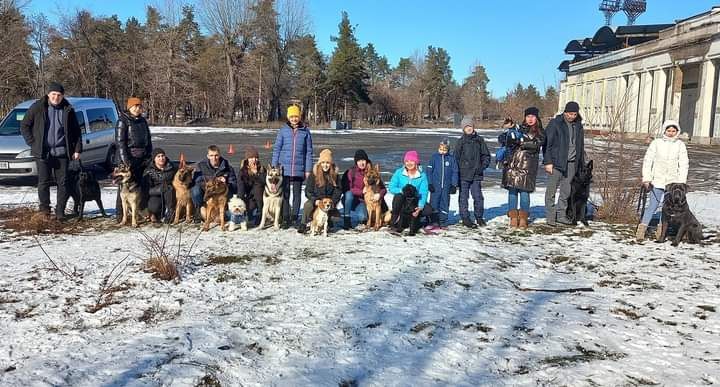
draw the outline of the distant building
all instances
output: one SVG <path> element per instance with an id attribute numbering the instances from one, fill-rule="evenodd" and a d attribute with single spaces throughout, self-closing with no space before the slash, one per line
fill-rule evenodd
<path id="1" fill-rule="evenodd" d="M 558 70 L 566 72 L 566 79 L 560 83 L 559 106 L 561 110 L 566 102 L 572 100 L 579 102 L 587 128 L 599 130 L 622 130 L 642 136 L 659 134 L 662 121 L 670 118 L 679 121 L 682 130 L 690 136 L 692 142 L 720 144 L 720 115 L 718 77 L 720 66 L 720 7 L 714 7 L 709 11 L 671 24 L 622 26 L 614 29 L 606 26 L 599 29 L 594 37 L 569 42 L 565 50 L 566 54 L 574 55 L 574 59 L 562 62 Z"/>

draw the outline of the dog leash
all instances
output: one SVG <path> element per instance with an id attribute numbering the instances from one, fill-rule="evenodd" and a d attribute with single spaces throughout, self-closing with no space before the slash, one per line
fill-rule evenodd
<path id="1" fill-rule="evenodd" d="M 645 185 L 646 184 L 641 184 L 638 201 L 638 204 L 636 212 L 640 213 L 640 221 L 641 223 L 643 217 L 646 210 L 646 206 L 648 190 Z"/>

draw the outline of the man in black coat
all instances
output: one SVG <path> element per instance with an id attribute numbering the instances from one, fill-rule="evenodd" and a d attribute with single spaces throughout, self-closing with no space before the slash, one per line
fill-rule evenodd
<path id="1" fill-rule="evenodd" d="M 546 144 L 543 164 L 546 172 L 549 175 L 545 197 L 545 205 L 547 222 L 550 226 L 558 223 L 571 224 L 566 215 L 572 180 L 576 173 L 578 165 L 584 165 L 584 134 L 581 116 L 579 114 L 579 106 L 577 102 L 572 101 L 567 103 L 563 113 L 551 120 L 546 130 Z M 558 188 L 560 189 L 556 205 L 555 201 Z"/>
<path id="2" fill-rule="evenodd" d="M 490 154 L 483 138 L 476 133 L 473 123 L 471 119 L 462 120 L 463 134 L 456 147 L 455 155 L 459 168 L 460 191 L 459 198 L 459 209 L 461 217 L 461 221 L 464 226 L 471 228 L 476 228 L 486 224 L 483 218 L 484 212 L 484 199 L 481 188 L 481 183 L 484 176 L 484 170 L 490 165 Z M 475 223 L 470 219 L 468 201 L 470 194 L 473 198 L 474 206 Z"/>
<path id="3" fill-rule="evenodd" d="M 116 126 L 116 147 L 119 157 L 120 163 L 130 166 L 133 177 L 139 182 L 145 169 L 150 163 L 152 148 L 151 136 L 148 124 L 146 120 L 142 115 L 144 109 L 141 98 L 131 97 L 127 101 L 127 114 L 123 113 L 121 114 Z M 118 222 L 122 219 L 123 213 L 119 188 L 116 200 L 116 218 Z M 141 209 L 146 207 L 147 199 L 147 192 L 143 192 L 141 196 Z"/>
<path id="4" fill-rule="evenodd" d="M 79 160 L 82 149 L 81 132 L 74 109 L 64 97 L 64 89 L 61 84 L 53 82 L 49 86 L 48 94 L 33 104 L 28 110 L 20 125 L 21 132 L 27 145 L 31 147 L 31 154 L 35 159 L 37 167 L 38 181 L 39 210 L 46 214 L 50 215 L 50 193 L 49 189 L 54 177 L 57 184 L 57 195 L 55 213 L 57 220 L 64 220 L 64 213 L 68 198 L 67 182 L 66 178 L 69 160 Z"/>

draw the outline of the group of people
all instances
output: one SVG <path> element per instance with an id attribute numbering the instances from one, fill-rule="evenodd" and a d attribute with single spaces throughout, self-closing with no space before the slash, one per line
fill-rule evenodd
<path id="1" fill-rule="evenodd" d="M 545 199 L 545 213 L 548 225 L 571 224 L 566 215 L 572 180 L 577 170 L 586 160 L 582 119 L 577 102 L 568 102 L 563 112 L 552 119 L 544 129 L 539 110 L 534 107 L 525 108 L 523 120 L 518 126 L 508 119 L 498 140 L 508 155 L 502 159 L 502 185 L 508 192 L 508 219 L 511 228 L 528 228 L 530 212 L 530 193 L 535 191 L 539 166 L 543 165 L 548 177 Z M 490 165 L 491 155 L 483 138 L 476 131 L 471 119 L 462 120 L 462 134 L 451 154 L 450 139 L 444 138 L 424 169 L 417 151 L 409 150 L 404 155 L 402 165 L 395 170 L 387 186 L 379 179 L 380 188 L 372 199 L 381 203 L 383 213 L 391 211 L 390 226 L 395 227 L 403 204 L 403 189 L 410 184 L 417 193 L 417 204 L 411 212 L 413 218 L 426 219 L 426 227 L 431 230 L 448 227 L 451 195 L 459 193 L 458 205 L 461 224 L 469 228 L 485 226 L 482 186 L 485 171 Z M 296 227 L 299 233 L 305 233 L 315 208 L 323 198 L 331 198 L 336 208 L 342 202 L 342 211 L 334 210 L 331 216 L 341 222 L 343 229 L 351 229 L 353 216 L 363 225 L 368 218 L 364 179 L 373 166 L 365 150 L 359 149 L 354 154 L 354 165 L 341 175 L 329 149 L 321 150 L 317 163 L 313 164 L 313 147 L 312 136 L 299 107 L 293 104 L 287 111 L 287 121 L 279 131 L 274 144 L 270 164 L 282 167 L 283 181 L 282 228 Z M 39 207 L 41 212 L 50 214 L 49 188 L 53 179 L 58 183 L 56 217 L 63 221 L 68 198 L 66 176 L 69 161 L 81 159 L 82 146 L 80 129 L 71 105 L 65 99 L 62 85 L 51 82 L 48 94 L 31 106 L 21 124 L 21 131 L 37 162 Z M 168 222 L 174 217 L 175 197 L 172 182 L 177 169 L 164 150 L 153 146 L 141 99 L 132 97 L 127 100 L 127 111 L 121 114 L 116 127 L 116 145 L 119 161 L 130 167 L 142 190 L 141 207 L 147 210 L 148 220 L 155 223 Z M 247 146 L 237 174 L 215 145 L 207 147 L 206 159 L 196 164 L 191 193 L 195 209 L 202 209 L 205 183 L 210 179 L 219 178 L 227 184 L 229 197 L 236 195 L 245 202 L 249 220 L 257 224 L 261 218 L 267 171 L 260 161 L 259 152 L 253 146 Z M 637 231 L 637 239 L 643 239 L 651 218 L 661 204 L 665 184 L 686 183 L 688 160 L 684 143 L 678 139 L 680 128 L 675 121 L 667 121 L 663 126 L 663 137 L 652 142 L 644 158 L 642 181 L 652 196 Z M 384 200 L 387 191 L 395 196 L 389 208 Z M 300 214 L 302 185 L 307 201 Z M 118 192 L 117 219 L 123 218 Z M 195 210 L 195 220 L 199 222 L 203 212 Z M 470 196 L 474 199 L 472 217 L 469 208 Z"/>

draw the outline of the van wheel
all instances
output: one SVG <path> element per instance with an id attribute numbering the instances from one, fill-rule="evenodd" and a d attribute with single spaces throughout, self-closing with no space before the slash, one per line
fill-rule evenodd
<path id="1" fill-rule="evenodd" d="M 110 147 L 112 148 L 109 148 L 108 153 L 105 160 L 103 164 L 103 168 L 109 173 L 111 173 L 116 165 L 117 165 L 117 157 L 116 152 L 114 147 Z"/>

